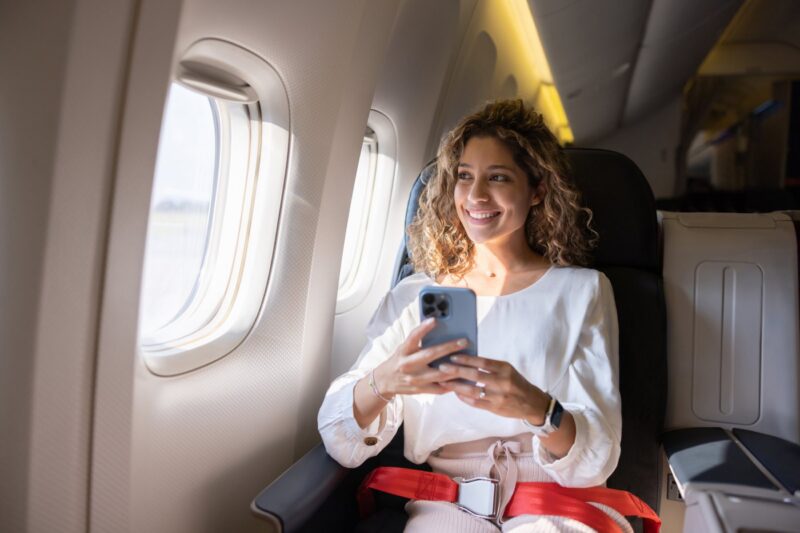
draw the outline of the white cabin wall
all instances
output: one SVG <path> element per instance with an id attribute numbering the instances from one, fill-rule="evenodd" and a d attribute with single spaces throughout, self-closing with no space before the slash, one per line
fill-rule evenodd
<path id="1" fill-rule="evenodd" d="M 429 140 L 434 134 L 435 121 L 463 33 L 471 18 L 475 0 L 407 0 L 401 5 L 374 93 L 372 107 L 389 117 L 395 127 L 397 139 L 397 156 L 396 173 L 385 235 L 381 242 L 372 244 L 381 247 L 380 262 L 369 292 L 359 304 L 346 312 L 337 314 L 335 319 L 329 380 L 350 368 L 366 341 L 365 327 L 381 299 L 390 287 L 396 255 L 403 238 L 405 211 L 409 192 L 417 175 L 431 156 Z M 327 382 L 315 395 L 318 407 L 321 401 L 321 395 L 327 387 Z M 349 205 L 352 184 L 345 192 L 345 205 Z M 338 248 L 340 255 L 344 234 L 339 236 Z M 342 215 L 346 224 L 346 211 Z"/>
<path id="2" fill-rule="evenodd" d="M 36 362 L 34 377 L 29 502 L 29 527 L 31 531 L 83 531 L 87 529 L 92 411 L 98 327 L 109 215 L 108 204 L 112 189 L 121 107 L 131 33 L 136 15 L 136 2 L 131 0 L 79 0 L 72 20 L 58 137 L 48 218 L 48 231 L 36 347 L 33 356 Z"/>
<path id="3" fill-rule="evenodd" d="M 0 70 L 13 76 L 4 75 L 0 88 L 0 235 L 0 338 L 0 427 L 3 433 L 0 449 L 0 531 L 22 531 L 26 529 L 29 451 L 31 435 L 32 386 L 35 362 L 33 358 L 42 281 L 42 261 L 45 251 L 47 217 L 59 120 L 69 33 L 75 2 L 54 1 L 40 3 L 4 2 L 0 7 Z M 31 39 L 30 34 L 48 35 L 48 40 Z"/>
<path id="4" fill-rule="evenodd" d="M 251 499 L 305 450 L 316 427 L 316 413 L 327 372 L 342 237 L 358 155 L 374 87 L 396 15 L 398 0 L 283 1 L 143 0 L 134 45 L 113 206 L 98 358 L 91 527 L 99 531 L 252 531 L 266 527 L 247 510 Z M 264 308 L 252 332 L 235 351 L 214 363 L 182 375 L 163 378 L 150 373 L 137 353 L 136 327 L 147 218 L 161 116 L 174 59 L 193 42 L 204 37 L 224 38 L 251 50 L 273 65 L 287 88 L 290 110 L 291 147 L 277 242 Z"/>
<path id="5" fill-rule="evenodd" d="M 379 73 L 386 63 L 384 50 L 388 50 L 392 32 L 387 30 L 392 27 L 401 2 L 392 0 L 387 2 L 365 2 L 356 43 L 352 48 L 352 58 L 345 64 L 343 92 L 352 96 L 343 99 L 337 118 L 320 207 L 307 297 L 301 378 L 300 408 L 298 412 L 295 458 L 299 458 L 319 441 L 316 415 L 329 382 L 339 271 L 351 197 L 365 128 Z M 384 24 L 375 24 L 375 19 L 382 20 Z"/>
<path id="6" fill-rule="evenodd" d="M 589 143 L 588 147 L 607 149 L 622 153 L 634 161 L 644 174 L 656 198 L 667 198 L 675 196 L 676 164 L 676 152 L 680 137 L 680 128 L 682 96 L 676 94 L 667 104 L 632 124 L 624 126 L 608 137 Z"/>

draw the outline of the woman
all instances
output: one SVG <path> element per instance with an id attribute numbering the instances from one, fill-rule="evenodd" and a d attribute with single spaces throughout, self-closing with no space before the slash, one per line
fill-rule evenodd
<path id="1" fill-rule="evenodd" d="M 386 446 L 404 421 L 406 458 L 416 463 L 428 462 L 434 471 L 465 478 L 488 475 L 500 480 L 500 519 L 486 520 L 461 511 L 451 502 L 412 500 L 407 505 L 407 531 L 533 531 L 592 531 L 576 520 L 562 516 L 523 514 L 503 522 L 502 516 L 516 482 L 555 482 L 565 487 L 601 486 L 616 467 L 620 451 L 621 417 L 618 387 L 616 313 L 611 285 L 603 274 L 585 267 L 595 234 L 590 228 L 591 213 L 579 205 L 579 196 L 566 174 L 564 155 L 540 116 L 519 101 L 498 101 L 463 119 L 442 141 L 435 174 L 421 196 L 418 215 L 409 229 L 411 259 L 417 273 L 405 279 L 385 296 L 368 328 L 368 342 L 353 369 L 333 381 L 319 413 L 319 428 L 328 453 L 343 465 L 354 468 Z M 477 295 L 479 357 L 451 356 L 451 363 L 432 369 L 427 363 L 462 349 L 464 340 L 421 349 L 420 341 L 435 325 L 431 319 L 420 324 L 417 295 L 422 286 L 437 285 L 471 288 Z M 625 531 L 631 530 L 625 518 L 609 507 L 599 506 Z"/>

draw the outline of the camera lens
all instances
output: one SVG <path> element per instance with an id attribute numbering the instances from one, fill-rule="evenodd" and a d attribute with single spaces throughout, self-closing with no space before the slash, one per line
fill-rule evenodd
<path id="1" fill-rule="evenodd" d="M 428 293 L 423 295 L 422 298 L 423 303 L 427 305 L 433 305 L 435 302 L 435 298 L 433 294 Z"/>
<path id="2" fill-rule="evenodd" d="M 447 301 L 442 300 L 436 306 L 440 311 L 445 312 L 447 311 L 449 306 Z"/>
<path id="3" fill-rule="evenodd" d="M 436 309 L 432 306 L 425 306 L 423 310 L 423 312 L 424 316 L 428 317 L 432 315 L 436 312 Z"/>

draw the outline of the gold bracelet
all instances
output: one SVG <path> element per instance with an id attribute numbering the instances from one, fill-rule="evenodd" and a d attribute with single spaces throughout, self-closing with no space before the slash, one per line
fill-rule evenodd
<path id="1" fill-rule="evenodd" d="M 375 369 L 372 369 L 370 373 L 368 382 L 370 387 L 372 391 L 378 398 L 387 403 L 389 403 L 391 400 L 385 398 L 379 391 L 377 387 L 375 382 L 374 373 Z"/>

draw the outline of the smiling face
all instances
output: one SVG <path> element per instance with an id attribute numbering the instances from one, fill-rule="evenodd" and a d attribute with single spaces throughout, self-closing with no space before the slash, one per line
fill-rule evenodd
<path id="1" fill-rule="evenodd" d="M 466 143 L 457 168 L 457 179 L 454 191 L 454 201 L 457 214 L 469 238 L 476 244 L 526 243 L 525 225 L 531 206 L 540 203 L 541 197 L 530 184 L 526 172 L 516 164 L 510 149 L 498 139 L 488 136 L 472 137 Z"/>

